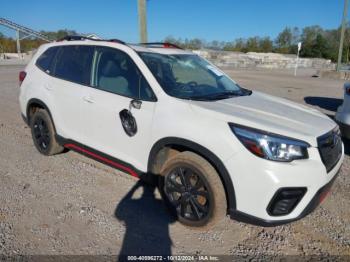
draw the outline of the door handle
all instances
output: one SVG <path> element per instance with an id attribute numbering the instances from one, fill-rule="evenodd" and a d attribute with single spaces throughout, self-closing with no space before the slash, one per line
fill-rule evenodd
<path id="1" fill-rule="evenodd" d="M 89 103 L 94 103 L 94 100 L 89 96 L 85 96 L 84 95 L 83 100 Z"/>

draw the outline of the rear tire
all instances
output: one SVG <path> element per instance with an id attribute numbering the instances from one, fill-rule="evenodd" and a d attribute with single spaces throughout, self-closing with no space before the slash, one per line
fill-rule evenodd
<path id="1" fill-rule="evenodd" d="M 225 191 L 221 180 L 218 174 L 211 164 L 202 157 L 192 152 L 186 151 L 176 155 L 172 158 L 166 161 L 161 171 L 162 176 L 158 183 L 163 196 L 171 211 L 178 219 L 181 223 L 187 226 L 192 227 L 210 228 L 223 220 L 227 213 L 227 205 Z"/>
<path id="2" fill-rule="evenodd" d="M 49 156 L 57 154 L 63 152 L 64 148 L 57 143 L 56 137 L 56 133 L 50 116 L 48 112 L 43 109 L 38 109 L 33 115 L 30 120 L 30 124 L 33 141 L 36 148 L 41 154 Z"/>

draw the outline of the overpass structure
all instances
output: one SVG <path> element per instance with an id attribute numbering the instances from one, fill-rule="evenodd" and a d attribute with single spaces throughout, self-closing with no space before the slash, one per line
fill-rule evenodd
<path id="1" fill-rule="evenodd" d="M 39 32 L 36 31 L 29 28 L 15 23 L 9 20 L 0 17 L 0 25 L 2 25 L 6 27 L 16 31 L 17 49 L 18 56 L 20 57 L 21 51 L 20 44 L 20 40 L 22 40 L 28 37 L 33 36 L 37 38 L 41 39 L 48 42 L 51 42 L 51 40 L 44 35 Z M 23 36 L 24 35 L 21 39 L 20 37 L 20 32 Z"/>

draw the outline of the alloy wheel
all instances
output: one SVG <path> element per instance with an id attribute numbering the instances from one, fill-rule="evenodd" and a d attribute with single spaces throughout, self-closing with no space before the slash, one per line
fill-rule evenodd
<path id="1" fill-rule="evenodd" d="M 34 136 L 36 142 L 40 149 L 43 151 L 47 150 L 48 146 L 49 148 L 50 140 L 50 134 L 49 129 L 46 122 L 41 118 L 36 118 L 34 122 L 33 128 Z"/>
<path id="2" fill-rule="evenodd" d="M 201 221 L 206 219 L 210 213 L 211 209 L 211 202 L 210 191 L 204 178 L 198 171 L 186 166 L 176 167 L 165 177 L 164 190 L 170 202 L 176 209 L 177 215 L 185 219 L 193 221 Z"/>

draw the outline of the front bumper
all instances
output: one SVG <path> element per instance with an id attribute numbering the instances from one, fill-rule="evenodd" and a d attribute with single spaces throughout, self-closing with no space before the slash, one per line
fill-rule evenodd
<path id="1" fill-rule="evenodd" d="M 269 220 L 263 219 L 244 213 L 237 210 L 230 210 L 230 217 L 235 220 L 242 222 L 260 226 L 267 227 L 277 226 L 293 222 L 302 218 L 313 212 L 324 199 L 330 190 L 335 180 L 338 175 L 340 169 L 330 182 L 325 185 L 317 192 L 309 203 L 299 216 L 290 219 L 280 220 Z"/>
<path id="2" fill-rule="evenodd" d="M 257 157 L 246 150 L 235 155 L 224 163 L 230 175 L 235 189 L 236 208 L 228 210 L 232 218 L 244 222 L 264 226 L 275 226 L 291 222 L 300 219 L 313 211 L 321 201 L 319 200 L 330 188 L 340 170 L 344 156 L 344 146 L 342 149 L 342 154 L 336 165 L 327 173 L 325 165 L 322 162 L 318 148 L 313 147 L 309 149 L 309 159 L 305 160 L 299 160 L 288 163 L 269 161 Z M 307 188 L 306 192 L 290 213 L 283 215 L 271 215 L 268 208 L 277 191 L 283 188 Z"/>

